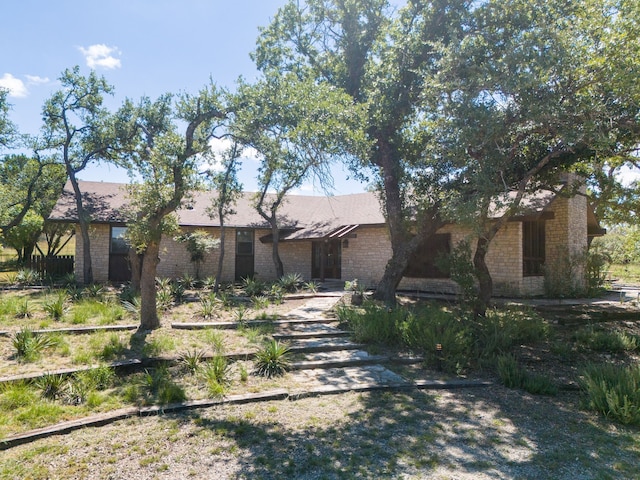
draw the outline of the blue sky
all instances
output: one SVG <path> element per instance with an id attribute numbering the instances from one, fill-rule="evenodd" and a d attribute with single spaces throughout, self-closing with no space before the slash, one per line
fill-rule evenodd
<path id="1" fill-rule="evenodd" d="M 10 89 L 11 119 L 23 133 L 37 134 L 41 124 L 41 109 L 44 102 L 59 86 L 56 80 L 64 69 L 79 65 L 83 74 L 88 74 L 93 69 L 115 87 L 115 95 L 107 104 L 116 109 L 125 97 L 137 99 L 144 95 L 154 98 L 163 93 L 196 92 L 212 78 L 218 85 L 233 89 L 239 75 L 250 81 L 258 75 L 248 54 L 254 49 L 259 26 L 266 26 L 286 0 L 117 0 L 101 1 L 57 0 L 14 0 L 2 5 L 3 20 L 0 32 L 0 86 Z M 111 167 L 92 167 L 79 177 L 86 180 L 127 181 L 127 176 Z M 336 194 L 362 192 L 365 186 L 347 179 L 348 173 L 337 167 L 334 171 Z M 255 161 L 247 160 L 240 175 L 246 190 L 254 190 Z M 312 193 L 312 185 L 305 185 L 299 193 Z"/>

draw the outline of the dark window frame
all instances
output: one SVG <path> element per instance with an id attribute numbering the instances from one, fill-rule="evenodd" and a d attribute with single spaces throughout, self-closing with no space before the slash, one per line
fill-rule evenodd
<path id="1" fill-rule="evenodd" d="M 109 250 L 110 254 L 127 254 L 130 248 L 130 246 L 125 238 L 124 234 L 128 228 L 125 226 L 114 226 L 112 225 L 110 229 L 110 235 Z M 122 233 L 117 236 L 113 236 L 116 231 L 121 231 Z"/>
<path id="2" fill-rule="evenodd" d="M 236 255 L 245 256 L 253 256 L 255 249 L 255 234 L 254 229 L 236 229 Z M 244 235 L 250 235 L 250 241 L 244 240 L 240 240 L 240 237 Z M 250 249 L 242 248 L 250 244 Z"/>
<path id="3" fill-rule="evenodd" d="M 544 220 L 522 221 L 522 237 L 523 277 L 543 276 L 546 259 L 546 229 Z"/>

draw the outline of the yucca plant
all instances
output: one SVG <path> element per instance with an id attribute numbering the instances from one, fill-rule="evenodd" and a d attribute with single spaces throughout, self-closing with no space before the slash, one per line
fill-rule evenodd
<path id="1" fill-rule="evenodd" d="M 30 318 L 32 315 L 32 310 L 30 305 L 27 299 L 23 299 L 16 304 L 15 315 L 16 318 Z"/>
<path id="2" fill-rule="evenodd" d="M 16 352 L 16 356 L 24 361 L 29 362 L 36 360 L 44 349 L 55 346 L 55 339 L 54 339 L 48 335 L 37 335 L 31 330 L 27 328 L 24 328 L 15 333 L 12 339 L 12 345 Z"/>
<path id="3" fill-rule="evenodd" d="M 195 374 L 199 369 L 202 361 L 204 357 L 204 353 L 202 350 L 194 349 L 192 350 L 188 350 L 179 355 L 179 360 L 180 364 L 186 368 L 191 374 Z"/>
<path id="4" fill-rule="evenodd" d="M 281 286 L 284 291 L 291 293 L 296 292 L 298 288 L 302 282 L 302 275 L 298 273 L 289 273 L 284 275 L 278 280 L 278 284 Z"/>
<path id="5" fill-rule="evenodd" d="M 55 320 L 59 320 L 63 317 L 67 310 L 67 303 L 69 298 L 66 291 L 60 291 L 54 299 L 46 302 L 42 305 L 44 310 L 51 318 Z"/>
<path id="6" fill-rule="evenodd" d="M 268 308 L 270 302 L 268 297 L 263 295 L 258 295 L 260 296 L 256 296 L 252 297 L 252 303 L 254 308 L 257 309 L 263 309 Z"/>
<path id="7" fill-rule="evenodd" d="M 288 359 L 290 351 L 287 345 L 274 340 L 272 340 L 261 350 L 255 354 L 255 374 L 261 376 L 269 378 L 284 375 L 290 368 L 290 363 Z"/>
<path id="8" fill-rule="evenodd" d="M 217 303 L 215 297 L 203 297 L 200 301 L 200 315 L 206 319 L 214 317 L 217 307 Z"/>
<path id="9" fill-rule="evenodd" d="M 229 385 L 229 373 L 230 369 L 226 357 L 220 355 L 216 355 L 203 366 L 202 370 L 202 374 L 207 384 L 216 383 L 225 386 Z"/>
<path id="10" fill-rule="evenodd" d="M 62 395 L 66 382 L 66 377 L 61 374 L 55 374 L 47 373 L 36 380 L 36 385 L 41 391 L 42 397 L 53 400 L 57 399 L 58 397 Z"/>

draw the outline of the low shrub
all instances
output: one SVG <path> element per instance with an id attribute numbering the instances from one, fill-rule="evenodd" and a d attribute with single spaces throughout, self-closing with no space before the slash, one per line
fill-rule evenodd
<path id="1" fill-rule="evenodd" d="M 265 293 L 266 287 L 265 283 L 252 277 L 248 277 L 242 280 L 242 286 L 244 290 L 246 295 L 252 297 L 262 295 Z"/>
<path id="2" fill-rule="evenodd" d="M 368 343 L 390 345 L 399 345 L 402 340 L 402 335 L 398 324 L 404 322 L 407 316 L 407 311 L 401 308 L 392 308 L 378 305 L 374 303 L 366 303 L 362 310 L 353 310 L 346 315 L 345 318 L 353 332 L 355 340 L 359 342 Z"/>
<path id="3" fill-rule="evenodd" d="M 255 374 L 264 377 L 270 378 L 284 375 L 290 368 L 290 363 L 288 358 L 290 353 L 288 346 L 273 340 L 267 344 L 264 348 L 255 354 Z"/>
<path id="4" fill-rule="evenodd" d="M 531 394 L 540 395 L 556 395 L 558 391 L 557 385 L 547 376 L 529 372 L 518 364 L 516 359 L 510 355 L 504 355 L 497 358 L 497 368 L 499 377 L 502 383 L 508 388 L 515 388 L 524 390 Z"/>
<path id="5" fill-rule="evenodd" d="M 12 345 L 15 350 L 16 357 L 22 361 L 29 362 L 35 361 L 41 354 L 43 350 L 56 346 L 56 339 L 50 335 L 42 334 L 36 334 L 31 330 L 27 328 L 24 328 L 17 332 L 16 332 L 12 338 Z"/>
<path id="6" fill-rule="evenodd" d="M 289 273 L 282 276 L 278 281 L 278 283 L 285 292 L 292 293 L 297 291 L 302 283 L 302 275 L 299 273 Z"/>
<path id="7" fill-rule="evenodd" d="M 586 403 L 589 408 L 602 414 L 606 417 L 627 425 L 640 425 L 640 366 L 636 365 L 627 367 L 622 367 L 609 364 L 587 366 L 581 374 L 580 384 L 586 395 Z"/>
<path id="8" fill-rule="evenodd" d="M 64 315 L 67 311 L 68 296 L 66 291 L 59 291 L 57 295 L 54 299 L 50 299 L 43 304 L 43 309 L 52 319 L 56 320 L 60 320 Z"/>
<path id="9" fill-rule="evenodd" d="M 592 327 L 586 327 L 575 332 L 573 337 L 579 347 L 587 348 L 598 352 L 619 353 L 627 351 L 637 351 L 640 347 L 640 341 L 636 336 L 630 335 L 624 332 L 610 332 Z"/>
<path id="10" fill-rule="evenodd" d="M 230 368 L 225 357 L 221 355 L 216 355 L 211 360 L 207 361 L 201 369 L 201 374 L 209 390 L 217 391 L 217 385 L 227 387 L 230 382 L 229 376 Z"/>

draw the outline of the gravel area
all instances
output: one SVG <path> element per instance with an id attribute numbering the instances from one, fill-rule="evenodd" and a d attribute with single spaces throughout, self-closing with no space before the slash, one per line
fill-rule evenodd
<path id="1" fill-rule="evenodd" d="M 91 428 L 17 447 L 3 453 L 0 478 L 63 479 L 281 479 L 359 478 L 546 479 L 640 478 L 640 431 L 618 427 L 578 409 L 576 393 L 568 393 L 552 398 L 534 396 L 496 386 L 487 388 L 429 391 L 355 393 L 253 404 L 223 406 L 155 417 L 135 418 L 98 428 Z"/>

